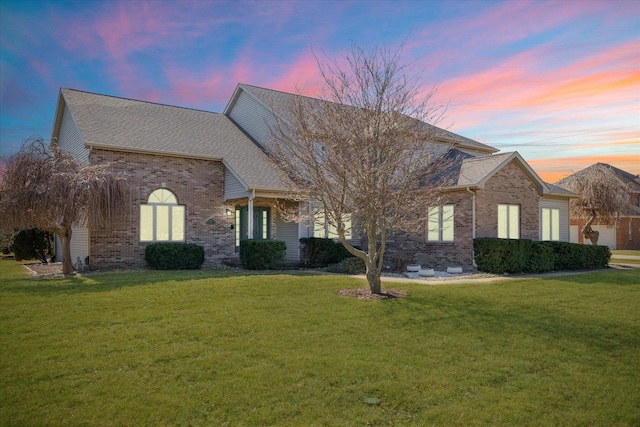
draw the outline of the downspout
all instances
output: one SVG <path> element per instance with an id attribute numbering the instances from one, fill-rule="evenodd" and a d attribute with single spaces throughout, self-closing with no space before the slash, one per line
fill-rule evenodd
<path id="1" fill-rule="evenodd" d="M 477 265 L 475 261 L 475 252 L 473 248 L 473 240 L 475 240 L 476 236 L 476 195 L 475 191 L 470 190 L 469 186 L 468 188 L 467 186 L 466 191 L 472 194 L 472 260 L 473 266 L 477 268 Z"/>
<path id="2" fill-rule="evenodd" d="M 254 217 L 253 213 L 254 207 L 255 189 L 253 189 L 248 201 L 248 206 L 247 239 L 253 239 L 253 233 L 254 225 L 253 221 Z"/>

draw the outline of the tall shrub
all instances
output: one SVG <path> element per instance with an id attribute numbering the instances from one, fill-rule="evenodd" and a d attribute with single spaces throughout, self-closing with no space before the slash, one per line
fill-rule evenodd
<path id="1" fill-rule="evenodd" d="M 322 238 L 310 237 L 300 239 L 302 255 L 305 266 L 310 267 L 323 267 L 332 264 L 338 263 L 347 258 L 354 257 L 347 250 L 341 242 L 328 238 Z"/>
<path id="2" fill-rule="evenodd" d="M 149 266 L 154 269 L 164 270 L 187 269 L 200 269 L 205 260 L 204 247 L 191 243 L 159 243 L 148 245 L 145 249 L 145 260 Z"/>
<path id="3" fill-rule="evenodd" d="M 30 228 L 32 229 L 23 230 L 14 235 L 11 247 L 14 253 L 15 259 L 19 261 L 25 259 L 37 259 L 46 264 L 48 256 L 51 256 L 52 248 L 52 234 L 44 230 L 37 228 Z"/>
<path id="4" fill-rule="evenodd" d="M 281 268 L 284 264 L 284 259 L 286 251 L 286 244 L 284 241 L 272 240 L 242 240 L 240 243 L 240 259 L 244 268 L 252 270 L 273 270 Z"/>

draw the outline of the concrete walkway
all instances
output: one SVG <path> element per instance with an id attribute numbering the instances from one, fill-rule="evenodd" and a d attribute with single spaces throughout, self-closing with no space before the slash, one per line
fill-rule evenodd
<path id="1" fill-rule="evenodd" d="M 621 259 L 631 260 L 635 260 L 640 261 L 640 256 L 634 255 L 620 255 L 612 254 L 612 258 Z"/>
<path id="2" fill-rule="evenodd" d="M 640 268 L 640 265 L 631 265 L 627 266 L 611 265 L 609 269 L 553 272 L 538 274 L 514 275 L 491 275 L 482 273 L 478 274 L 464 274 L 457 277 L 451 277 L 435 279 L 421 278 L 412 278 L 388 276 L 382 276 L 380 280 L 384 283 L 411 283 L 431 285 L 466 284 L 480 284 L 501 281 L 525 279 L 538 278 L 545 278 L 564 277 L 590 273 L 614 271 L 618 269 L 631 269 Z M 362 275 L 357 275 L 352 277 L 354 277 L 366 280 L 366 276 Z"/>

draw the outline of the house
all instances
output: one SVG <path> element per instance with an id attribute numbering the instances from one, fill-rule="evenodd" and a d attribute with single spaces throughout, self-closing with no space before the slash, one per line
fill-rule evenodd
<path id="1" fill-rule="evenodd" d="M 278 213 L 275 203 L 284 203 L 295 209 L 309 209 L 309 204 L 292 201 L 287 195 L 287 184 L 264 152 L 270 141 L 270 128 L 278 116 L 286 119 L 287 106 L 297 95 L 239 83 L 222 114 L 92 93 L 64 88 L 60 90 L 52 134 L 62 147 L 87 164 L 110 163 L 116 172 L 127 173 L 132 190 L 132 202 L 127 221 L 111 228 L 90 227 L 73 229 L 72 260 L 89 258 L 91 267 L 99 269 L 144 267 L 144 248 L 151 242 L 186 242 L 199 244 L 205 248 L 205 267 L 213 267 L 237 256 L 240 240 L 248 238 L 284 240 L 287 244 L 286 261 L 294 264 L 300 260 L 299 238 L 314 236 L 331 236 L 331 230 L 321 224 L 287 222 Z M 457 160 L 453 172 L 457 177 L 456 184 L 447 189 L 447 200 L 442 206 L 425 206 L 429 211 L 429 220 L 422 235 L 396 233 L 389 245 L 388 257 L 400 257 L 438 268 L 454 265 L 473 268 L 473 237 L 524 238 L 569 241 L 569 200 L 574 194 L 543 181 L 518 153 L 498 153 L 495 148 L 432 126 L 437 131 L 436 137 L 424 143 L 445 149 L 454 148 Z M 358 244 L 358 235 L 354 231 L 352 241 Z"/>
<path id="2" fill-rule="evenodd" d="M 557 185 L 566 185 L 575 176 L 588 176 L 598 171 L 611 174 L 629 189 L 629 205 L 615 224 L 606 224 L 596 218 L 591 228 L 599 233 L 598 245 L 607 246 L 611 249 L 623 249 L 636 250 L 640 249 L 640 177 L 605 163 L 596 163 L 559 181 Z M 583 218 L 571 218 L 570 225 L 570 242 L 590 245 L 590 240 L 585 239 L 581 231 L 588 219 Z"/>

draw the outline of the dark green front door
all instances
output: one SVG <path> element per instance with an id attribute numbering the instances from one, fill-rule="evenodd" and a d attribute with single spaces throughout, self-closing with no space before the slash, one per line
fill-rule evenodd
<path id="1" fill-rule="evenodd" d="M 271 235 L 270 230 L 271 223 L 270 212 L 270 208 L 260 207 L 254 207 L 253 212 L 253 239 L 261 240 L 270 239 Z M 244 206 L 236 207 L 236 250 L 238 250 L 240 240 L 245 240 L 249 238 L 248 233 L 248 207 Z"/>

